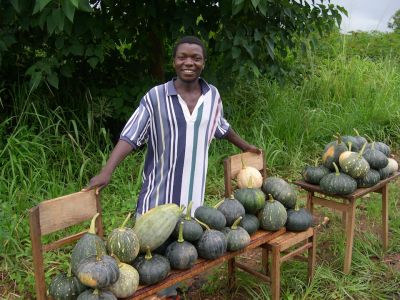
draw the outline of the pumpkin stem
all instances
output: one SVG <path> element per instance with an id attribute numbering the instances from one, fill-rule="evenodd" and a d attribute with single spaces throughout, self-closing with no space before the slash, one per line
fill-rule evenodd
<path id="1" fill-rule="evenodd" d="M 95 289 L 92 294 L 95 295 L 99 295 L 99 290 L 97 289 Z"/>
<path id="2" fill-rule="evenodd" d="M 120 260 L 117 255 L 116 255 L 113 253 L 112 252 L 110 256 L 114 258 L 116 261 L 120 269 L 122 266 L 122 264 Z"/>
<path id="3" fill-rule="evenodd" d="M 340 175 L 340 172 L 338 167 L 334 161 L 333 164 L 333 165 L 335 169 L 335 175 L 338 176 Z"/>
<path id="4" fill-rule="evenodd" d="M 232 195 L 231 193 L 229 200 L 235 200 L 233 193 Z"/>
<path id="5" fill-rule="evenodd" d="M 218 209 L 217 208 L 226 200 L 224 199 L 222 200 L 215 205 L 214 208 Z"/>
<path id="6" fill-rule="evenodd" d="M 125 227 L 126 223 L 128 222 L 131 216 L 131 212 L 129 212 L 127 217 L 125 219 L 120 227 L 120 229 L 126 228 Z"/>
<path id="7" fill-rule="evenodd" d="M 253 176 L 250 175 L 249 178 L 248 182 L 247 187 L 251 189 L 252 187 L 253 189 Z"/>
<path id="8" fill-rule="evenodd" d="M 202 222 L 196 218 L 194 219 L 201 225 L 207 229 L 205 230 L 210 230 L 210 227 L 206 224 Z"/>
<path id="9" fill-rule="evenodd" d="M 348 151 L 351 151 L 352 145 L 352 144 L 349 140 L 348 145 Z"/>
<path id="10" fill-rule="evenodd" d="M 191 220 L 191 212 L 193 203 L 194 202 L 190 201 L 189 202 L 186 212 L 185 220 L 189 220 L 187 221 Z"/>
<path id="11" fill-rule="evenodd" d="M 300 210 L 299 205 L 296 201 L 295 207 L 295 211 L 299 211 Z"/>
<path id="12" fill-rule="evenodd" d="M 150 249 L 150 248 L 148 245 L 146 248 L 146 252 L 145 259 L 148 260 L 152 259 L 152 255 Z"/>
<path id="13" fill-rule="evenodd" d="M 362 148 L 358 154 L 358 157 L 361 158 L 366 148 L 367 144 L 367 142 L 365 142 Z"/>
<path id="14" fill-rule="evenodd" d="M 243 159 L 243 155 L 241 155 L 241 157 L 242 169 L 245 169 L 246 167 L 246 165 Z"/>
<path id="15" fill-rule="evenodd" d="M 72 265 L 70 264 L 68 268 L 67 276 L 68 278 L 72 276 Z"/>
<path id="16" fill-rule="evenodd" d="M 374 141 L 369 135 L 365 134 L 366 138 L 372 143 Z"/>
<path id="17" fill-rule="evenodd" d="M 276 201 L 275 200 L 272 195 L 273 194 L 268 194 L 268 198 L 269 197 L 268 201 L 272 202 Z"/>
<path id="18" fill-rule="evenodd" d="M 88 233 L 95 234 L 96 234 L 96 226 L 95 222 L 97 218 L 99 215 L 99 213 L 96 213 L 93 217 L 91 221 L 90 227 L 88 231 Z"/>
<path id="19" fill-rule="evenodd" d="M 243 217 L 241 215 L 240 217 L 236 219 L 231 227 L 232 230 L 236 230 L 239 224 Z"/>
<path id="20" fill-rule="evenodd" d="M 355 128 L 353 128 L 353 129 L 357 136 L 361 136 L 360 135 L 357 129 Z"/>
<path id="21" fill-rule="evenodd" d="M 177 242 L 181 243 L 184 242 L 183 233 L 183 227 L 184 223 L 185 222 L 181 221 L 179 227 L 179 231 L 178 238 Z"/>

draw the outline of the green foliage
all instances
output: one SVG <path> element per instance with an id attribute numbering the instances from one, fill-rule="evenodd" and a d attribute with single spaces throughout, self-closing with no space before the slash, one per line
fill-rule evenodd
<path id="1" fill-rule="evenodd" d="M 396 32 L 399 32 L 400 30 L 400 10 L 397 10 L 393 16 L 392 17 L 388 24 L 388 27 L 392 29 Z"/>

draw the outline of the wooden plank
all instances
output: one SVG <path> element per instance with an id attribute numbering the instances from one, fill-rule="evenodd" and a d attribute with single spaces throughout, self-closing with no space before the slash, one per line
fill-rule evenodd
<path id="1" fill-rule="evenodd" d="M 125 300 L 132 299 L 138 300 L 154 294 L 161 290 L 166 288 L 176 283 L 178 283 L 190 278 L 196 275 L 201 274 L 207 270 L 219 265 L 224 262 L 240 254 L 248 251 L 268 242 L 273 239 L 286 232 L 286 228 L 281 228 L 280 230 L 273 232 L 260 230 L 255 233 L 251 236 L 251 241 L 249 245 L 245 248 L 234 252 L 227 252 L 222 256 L 216 259 L 212 260 L 199 259 L 193 267 L 188 270 L 174 270 L 170 272 L 166 279 L 159 283 L 153 285 L 140 287 L 131 297 L 125 298 Z"/>
<path id="2" fill-rule="evenodd" d="M 248 266 L 244 264 L 237 262 L 235 263 L 236 267 L 237 267 L 248 273 L 253 275 L 261 279 L 266 282 L 271 282 L 271 278 L 270 277 L 265 275 L 260 272 L 254 270 Z"/>
<path id="3" fill-rule="evenodd" d="M 336 200 L 330 200 L 315 196 L 312 198 L 313 205 L 319 205 L 327 207 L 333 209 L 338 210 L 343 212 L 344 214 L 345 215 L 348 208 L 348 204 L 344 203 L 340 203 L 335 201 Z M 356 200 L 352 200 L 350 201 L 354 201 Z"/>
<path id="4" fill-rule="evenodd" d="M 243 160 L 246 166 L 251 166 L 259 170 L 264 170 L 264 164 L 263 153 L 259 154 L 249 152 L 245 152 L 240 154 L 234 155 L 230 157 L 231 166 L 230 179 L 235 179 L 237 175 L 242 168 L 242 163 L 241 159 L 243 158 Z"/>
<path id="5" fill-rule="evenodd" d="M 356 207 L 355 202 L 354 202 L 349 205 L 349 211 L 347 212 L 347 216 L 348 222 L 347 220 L 346 237 L 345 253 L 344 264 L 344 273 L 346 274 L 350 273 L 351 262 L 352 258 L 352 250 L 354 237 L 355 219 L 355 215 Z"/>
<path id="6" fill-rule="evenodd" d="M 45 201 L 39 204 L 40 216 L 40 225 L 42 236 L 71 226 L 90 219 L 97 213 L 97 204 L 95 190 L 84 192 L 79 192 L 53 199 Z M 84 209 L 80 209 L 80 207 L 84 207 Z"/>
<path id="7" fill-rule="evenodd" d="M 389 239 L 389 212 L 388 191 L 388 187 L 386 184 L 382 189 L 382 239 L 384 252 L 388 249 Z"/>
<path id="8" fill-rule="evenodd" d="M 281 259 L 281 263 L 286 261 L 293 257 L 298 255 L 299 254 L 303 253 L 303 252 L 311 247 L 312 247 L 312 243 L 307 243 L 303 245 L 295 250 L 291 252 L 286 255 L 283 256 L 279 259 Z"/>
<path id="9" fill-rule="evenodd" d="M 77 233 L 61 239 L 49 244 L 45 245 L 43 245 L 43 251 L 45 252 L 53 250 L 59 248 L 64 245 L 72 242 L 81 238 L 87 231 L 88 230 Z"/>
<path id="10" fill-rule="evenodd" d="M 302 241 L 305 241 L 314 234 L 314 232 L 313 228 L 309 228 L 305 231 L 299 232 L 287 232 L 281 236 L 269 242 L 268 244 L 274 247 L 278 247 L 279 248 L 281 252 L 297 244 Z"/>

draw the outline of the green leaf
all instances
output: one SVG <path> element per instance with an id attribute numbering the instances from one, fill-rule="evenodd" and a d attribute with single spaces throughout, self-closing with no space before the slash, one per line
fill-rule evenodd
<path id="1" fill-rule="evenodd" d="M 69 48 L 69 51 L 74 55 L 80 56 L 83 55 L 84 51 L 83 45 L 76 43 L 72 44 Z"/>
<path id="2" fill-rule="evenodd" d="M 18 13 L 22 12 L 21 11 L 20 7 L 19 0 L 10 0 L 11 3 L 14 8 L 17 12 Z"/>
<path id="3" fill-rule="evenodd" d="M 32 14 L 33 15 L 40 11 L 40 5 L 39 1 L 36 1 L 34 7 Z"/>
<path id="4" fill-rule="evenodd" d="M 62 8 L 65 15 L 71 22 L 73 22 L 75 10 L 75 8 L 71 2 L 70 0 L 62 0 Z"/>
<path id="5" fill-rule="evenodd" d="M 245 3 L 245 0 L 233 0 L 232 5 L 232 16 L 234 16 L 240 12 L 243 8 Z"/>
<path id="6" fill-rule="evenodd" d="M 62 31 L 64 27 L 64 19 L 65 17 L 61 9 L 62 8 L 58 8 L 54 10 L 53 10 L 52 14 L 53 20 L 56 25 L 60 31 Z"/>
<path id="7" fill-rule="evenodd" d="M 54 20 L 53 15 L 53 14 L 49 15 L 48 14 L 46 21 L 47 19 L 47 29 L 49 34 L 51 35 L 54 31 L 57 25 Z"/>
<path id="8" fill-rule="evenodd" d="M 239 57 L 241 53 L 241 49 L 237 47 L 232 47 L 232 58 L 235 59 Z"/>
<path id="9" fill-rule="evenodd" d="M 59 79 L 57 73 L 53 72 L 49 74 L 46 79 L 48 83 L 57 89 L 58 89 L 59 81 Z"/>
<path id="10" fill-rule="evenodd" d="M 39 2 L 39 10 L 41 11 L 53 0 L 37 0 L 35 1 Z"/>
<path id="11" fill-rule="evenodd" d="M 74 8 L 79 8 L 79 0 L 70 0 L 70 1 L 73 5 L 74 6 L 76 7 Z"/>
<path id="12" fill-rule="evenodd" d="M 254 35 L 254 39 L 256 42 L 262 40 L 263 36 L 259 31 L 258 29 L 255 29 Z"/>
<path id="13" fill-rule="evenodd" d="M 268 4 L 266 0 L 261 0 L 258 5 L 258 8 L 262 15 L 265 17 L 267 13 L 267 8 Z"/>
<path id="14" fill-rule="evenodd" d="M 85 12 L 93 12 L 93 9 L 90 5 L 89 1 L 87 0 L 79 0 L 78 9 Z"/>
<path id="15" fill-rule="evenodd" d="M 6 51 L 7 49 L 7 47 L 5 43 L 1 40 L 0 41 L 0 53 L 2 51 Z"/>
<path id="16" fill-rule="evenodd" d="M 267 39 L 267 43 L 266 44 L 268 53 L 270 57 L 274 60 L 275 56 L 274 55 L 274 44 L 273 40 L 269 39 Z"/>
<path id="17" fill-rule="evenodd" d="M 90 65 L 93 69 L 95 68 L 99 61 L 100 60 L 96 57 L 92 57 L 87 60 Z"/>
<path id="18" fill-rule="evenodd" d="M 256 9 L 260 1 L 261 0 L 251 0 L 253 7 Z"/>
<path id="19" fill-rule="evenodd" d="M 31 90 L 35 90 L 39 85 L 41 83 L 42 77 L 42 73 L 40 72 L 34 72 L 31 76 L 30 83 L 29 83 Z"/>
<path id="20" fill-rule="evenodd" d="M 64 48 L 64 38 L 62 37 L 57 37 L 55 41 L 55 45 L 57 49 L 61 49 Z"/>

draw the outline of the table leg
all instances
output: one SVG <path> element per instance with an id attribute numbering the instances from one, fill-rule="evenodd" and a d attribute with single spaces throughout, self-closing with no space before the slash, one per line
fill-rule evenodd
<path id="1" fill-rule="evenodd" d="M 307 192 L 307 209 L 311 212 L 309 213 L 313 214 L 313 201 L 312 201 L 314 194 L 314 192 Z"/>
<path id="2" fill-rule="evenodd" d="M 344 273 L 347 274 L 350 272 L 351 263 L 352 257 L 352 252 L 354 236 L 355 221 L 356 203 L 356 199 L 349 201 L 347 211 L 347 218 L 346 239 L 345 251 L 344 266 Z"/>
<path id="3" fill-rule="evenodd" d="M 234 257 L 228 260 L 228 285 L 229 289 L 232 289 L 234 287 L 235 281 L 235 259 Z"/>
<path id="4" fill-rule="evenodd" d="M 342 223 L 344 230 L 346 230 L 348 221 L 347 216 L 348 218 L 347 213 L 347 211 L 343 211 L 342 214 Z M 347 204 L 347 200 L 345 199 L 343 199 L 343 203 L 346 204 Z"/>
<path id="5" fill-rule="evenodd" d="M 279 300 L 280 298 L 280 250 L 277 246 L 272 248 L 271 279 L 271 284 L 272 300 Z"/>
<path id="6" fill-rule="evenodd" d="M 389 212 L 388 193 L 388 186 L 387 184 L 382 187 L 382 237 L 383 247 L 384 251 L 386 251 L 388 247 L 389 243 L 389 231 L 388 216 Z"/>

